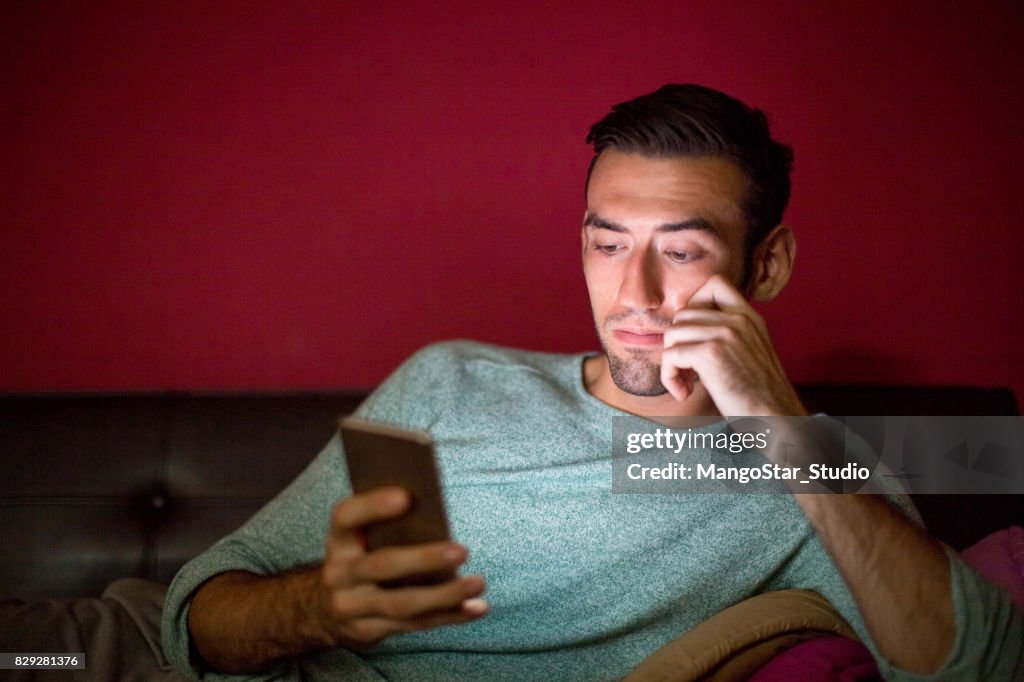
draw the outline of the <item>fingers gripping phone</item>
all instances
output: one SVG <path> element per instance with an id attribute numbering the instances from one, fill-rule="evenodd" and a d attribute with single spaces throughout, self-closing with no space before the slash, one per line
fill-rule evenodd
<path id="1" fill-rule="evenodd" d="M 386 546 L 398 546 L 450 540 L 449 528 L 435 460 L 433 439 L 425 432 L 402 429 L 353 417 L 344 417 L 339 424 L 353 492 L 360 493 L 384 486 L 399 486 L 410 492 L 412 501 L 409 510 L 401 517 L 369 524 L 364 529 L 365 544 L 368 552 Z M 384 586 L 432 585 L 447 581 L 456 576 L 453 568 L 384 582 Z"/>

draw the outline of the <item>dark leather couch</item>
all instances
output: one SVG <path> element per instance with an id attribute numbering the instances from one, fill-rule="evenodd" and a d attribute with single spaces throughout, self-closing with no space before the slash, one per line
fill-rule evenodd
<path id="1" fill-rule="evenodd" d="M 135 576 L 166 583 L 184 562 L 239 525 L 294 477 L 331 437 L 338 416 L 352 411 L 364 396 L 356 391 L 282 394 L 7 395 L 0 398 L 0 596 L 26 599 L 99 595 L 108 583 L 120 577 Z M 809 408 L 837 415 L 891 415 L 1018 414 L 1014 395 L 1004 389 L 828 386 L 799 387 Z M 932 496 L 915 499 L 933 534 L 960 550 L 994 530 L 1024 523 L 1024 507 L 1019 496 Z"/>

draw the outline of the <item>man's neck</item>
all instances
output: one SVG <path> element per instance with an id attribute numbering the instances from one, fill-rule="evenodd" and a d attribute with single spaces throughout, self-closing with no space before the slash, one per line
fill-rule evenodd
<path id="1" fill-rule="evenodd" d="M 668 391 L 662 395 L 650 397 L 633 395 L 620 389 L 612 379 L 606 354 L 585 359 L 583 366 L 583 379 L 586 390 L 596 398 L 609 405 L 625 412 L 644 417 L 709 416 L 721 416 L 707 392 L 699 382 L 695 383 L 693 392 L 684 401 L 677 401 Z"/>

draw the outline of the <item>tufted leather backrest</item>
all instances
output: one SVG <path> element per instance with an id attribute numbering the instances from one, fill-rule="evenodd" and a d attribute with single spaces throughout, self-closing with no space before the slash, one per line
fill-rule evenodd
<path id="1" fill-rule="evenodd" d="M 238 526 L 291 481 L 320 450 L 333 433 L 338 416 L 351 412 L 366 395 L 360 392 L 245 394 L 20 395 L 0 397 L 0 597 L 24 598 L 98 596 L 111 580 L 132 575 L 167 583 L 183 563 Z M 819 386 L 801 386 L 801 393 L 811 408 L 837 415 L 881 414 L 1016 414 L 1014 395 L 1005 389 Z M 1024 523 L 1020 499 L 1007 500 L 996 496 L 925 496 L 917 501 L 932 532 L 959 550 L 993 529 Z"/>
<path id="2" fill-rule="evenodd" d="M 332 435 L 338 415 L 350 413 L 362 399 L 363 393 L 243 394 L 172 394 L 8 396 L 0 399 L 0 596 L 35 597 L 98 596 L 112 579 L 133 575 L 167 583 L 184 562 L 242 523 L 300 472 Z"/>

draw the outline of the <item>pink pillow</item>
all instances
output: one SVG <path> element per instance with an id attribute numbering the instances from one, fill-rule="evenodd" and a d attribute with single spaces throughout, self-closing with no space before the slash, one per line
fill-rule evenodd
<path id="1" fill-rule="evenodd" d="M 781 653 L 761 668 L 749 679 L 753 682 L 806 682 L 817 681 L 840 682 L 863 682 L 882 679 L 868 649 L 861 643 L 838 636 L 829 636 L 803 642 Z M 993 533 L 961 553 L 963 561 L 986 579 L 1006 589 L 1017 608 L 1024 612 L 1024 528 L 1014 526 Z"/>
<path id="2" fill-rule="evenodd" d="M 988 536 L 961 553 L 962 559 L 983 577 L 1007 590 L 1012 601 L 1019 610 L 1024 612 L 1024 528 L 1012 526 L 1007 529 L 998 531 Z"/>
<path id="3" fill-rule="evenodd" d="M 882 680 L 876 664 L 868 649 L 860 642 L 839 636 L 828 636 L 805 641 L 777 655 L 749 678 L 750 682 L 874 682 Z"/>

